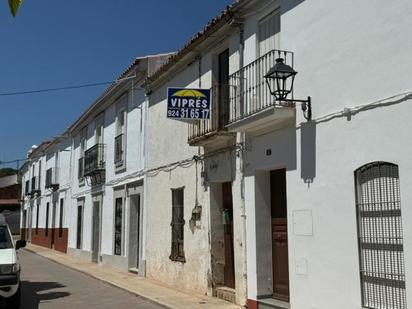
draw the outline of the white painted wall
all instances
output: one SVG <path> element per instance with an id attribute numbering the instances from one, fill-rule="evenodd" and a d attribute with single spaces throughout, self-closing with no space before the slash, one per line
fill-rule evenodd
<path id="1" fill-rule="evenodd" d="M 56 167 L 56 153 L 59 153 L 59 176 L 58 180 L 59 184 L 59 189 L 55 194 L 58 201 L 56 209 L 56 227 L 59 227 L 60 198 L 64 198 L 64 208 L 65 212 L 63 218 L 63 229 L 69 226 L 67 219 L 69 215 L 71 203 L 70 197 L 70 180 L 72 172 L 70 168 L 71 160 L 71 140 L 67 138 L 63 138 L 55 141 L 51 146 L 47 147 L 42 151 L 34 152 L 30 157 L 22 171 L 22 186 L 23 208 L 27 210 L 32 207 L 31 217 L 32 228 L 36 228 L 37 205 L 40 205 L 39 210 L 38 228 L 45 228 L 46 224 L 46 206 L 48 201 L 50 203 L 49 214 L 49 228 L 52 228 L 52 207 L 53 201 L 51 189 L 45 189 L 46 175 L 47 168 Z M 34 176 L 38 177 L 40 165 L 39 162 L 41 162 L 41 169 L 40 173 L 41 177 L 40 185 L 41 195 L 34 198 L 25 195 L 25 182 L 29 179 L 31 191 L 31 178 Z M 29 223 L 28 217 L 25 223 Z M 34 167 L 34 175 L 33 172 L 33 165 Z"/>
<path id="2" fill-rule="evenodd" d="M 147 276 L 174 285 L 178 285 L 185 289 L 196 290 L 210 295 L 212 291 L 211 286 L 212 275 L 211 258 L 211 247 L 209 236 L 211 227 L 210 216 L 210 200 L 209 183 L 204 188 L 201 173 L 201 163 L 197 166 L 198 178 L 198 200 L 202 208 L 201 227 L 192 232 L 189 227 L 189 221 L 195 204 L 196 192 L 196 165 L 186 168 L 179 167 L 170 172 L 161 171 L 157 174 L 147 178 L 146 204 L 148 208 L 147 219 Z M 187 123 L 166 118 L 167 106 L 167 87 L 210 88 L 217 78 L 213 73 L 211 69 L 217 67 L 217 55 L 228 48 L 230 56 L 229 61 L 230 72 L 236 71 L 239 67 L 239 54 L 238 50 L 239 38 L 238 30 L 234 28 L 233 33 L 216 43 L 203 50 L 201 57 L 201 72 L 199 77 L 199 62 L 195 61 L 177 73 L 170 76 L 169 80 L 155 89 L 149 98 L 149 105 L 147 129 L 147 169 L 155 169 L 165 165 L 188 159 L 204 152 L 202 148 L 188 146 L 188 127 Z M 237 303 L 244 303 L 246 290 L 245 283 L 245 261 L 242 257 L 245 246 L 243 227 L 243 205 L 240 195 L 240 179 L 234 175 L 241 169 L 236 167 L 236 155 L 232 161 L 231 156 L 220 155 L 212 158 L 220 166 L 216 174 L 209 173 L 208 177 L 210 182 L 220 183 L 234 179 L 233 188 L 233 202 L 235 230 L 234 242 L 235 249 L 236 285 Z M 170 260 L 171 249 L 172 189 L 184 187 L 184 247 L 186 263 L 182 263 Z M 205 167 L 211 163 L 206 160 Z"/>
<path id="3" fill-rule="evenodd" d="M 287 182 L 289 230 L 289 262 L 291 297 L 291 308 L 332 308 L 353 309 L 361 306 L 354 186 L 354 171 L 363 164 L 374 161 L 388 161 L 399 165 L 400 174 L 406 269 L 406 283 L 408 302 L 412 302 L 412 291 L 407 287 L 412 278 L 410 259 L 412 247 L 410 220 L 412 213 L 407 206 L 411 198 L 408 188 L 411 178 L 408 174 L 411 164 L 408 132 L 411 130 L 409 118 L 412 111 L 409 99 L 401 99 L 398 104 L 362 111 L 351 117 L 323 118 L 328 114 L 341 111 L 345 108 L 369 103 L 411 90 L 409 51 L 412 43 L 409 38 L 412 21 L 408 17 L 412 10 L 412 4 L 407 1 L 377 3 L 373 1 L 282 1 L 281 34 L 281 49 L 293 51 L 295 56 L 295 68 L 298 72 L 295 85 L 295 97 L 302 98 L 311 94 L 315 123 L 312 127 L 300 124 L 303 119 L 301 112 L 297 110 L 297 126 L 255 137 L 249 136 L 247 142 L 250 147 L 246 154 L 246 205 L 248 221 L 248 295 L 253 299 L 264 293 L 257 288 L 257 282 L 263 282 L 255 268 L 267 263 L 257 258 L 255 248 L 260 246 L 253 233 L 258 223 L 256 189 L 259 173 L 282 167 L 287 167 Z M 245 21 L 245 33 L 249 33 L 246 46 L 245 59 L 253 59 L 256 53 L 254 41 L 258 18 L 252 16 Z M 294 222 L 294 218 L 302 213 L 305 209 L 305 228 Z M 312 226 L 313 234 L 301 232 L 308 226 Z M 304 183 L 307 176 L 313 176 L 313 183 Z M 269 158 L 264 151 L 272 148 L 272 154 Z"/>
<path id="4" fill-rule="evenodd" d="M 124 228 L 123 239 L 124 249 L 120 257 L 114 255 L 114 190 L 120 188 L 126 188 L 127 184 L 134 183 L 143 179 L 143 170 L 145 166 L 145 151 L 144 142 L 146 125 L 145 120 L 146 99 L 144 90 L 141 86 L 141 80 L 132 87 L 131 81 L 125 87 L 121 86 L 110 95 L 103 99 L 99 105 L 105 107 L 91 115 L 77 127 L 72 140 L 73 154 L 72 168 L 73 172 L 71 179 L 72 186 L 71 201 L 73 211 L 69 221 L 70 227 L 69 248 L 76 249 L 77 215 L 77 205 L 79 197 L 84 199 L 84 210 L 82 238 L 83 242 L 82 251 L 91 251 L 92 235 L 92 210 L 93 204 L 91 197 L 102 194 L 103 202 L 101 206 L 101 240 L 100 252 L 103 257 L 102 263 L 125 269 L 123 265 L 127 265 L 129 228 L 128 208 L 129 202 L 125 199 L 123 230 Z M 85 128 L 87 141 L 85 151 L 95 145 L 95 118 L 100 112 L 104 113 L 104 125 L 103 142 L 105 146 L 106 177 L 105 184 L 98 188 L 91 188 L 89 182 L 79 183 L 77 178 L 78 162 L 80 155 L 80 144 L 81 128 Z M 116 128 L 116 118 L 119 104 L 126 107 L 125 132 L 125 168 L 120 170 L 114 164 Z M 156 67 L 160 64 L 159 59 L 166 56 L 156 56 L 152 59 L 149 57 L 141 60 L 136 68 L 139 74 L 147 71 L 148 65 Z M 146 201 L 143 197 L 142 213 L 144 213 Z M 142 249 L 143 257 L 146 251 Z M 145 247 L 144 242 L 140 245 Z"/>

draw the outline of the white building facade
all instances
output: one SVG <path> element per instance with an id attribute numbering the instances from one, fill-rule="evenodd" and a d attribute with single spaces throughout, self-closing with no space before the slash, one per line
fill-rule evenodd
<path id="1" fill-rule="evenodd" d="M 60 137 L 43 143 L 38 147 L 33 147 L 28 154 L 28 159 L 20 171 L 22 187 L 22 207 L 21 226 L 24 231 L 22 235 L 34 244 L 44 246 L 62 252 L 67 252 L 68 230 L 68 224 L 67 220 L 70 216 L 70 206 L 71 202 L 70 195 L 71 171 L 70 167 L 71 157 L 71 140 L 64 137 Z"/>
<path id="2" fill-rule="evenodd" d="M 407 38 L 411 22 L 406 16 L 412 8 L 408 1 L 386 4 L 383 9 L 374 2 L 280 1 L 239 1 L 215 19 L 162 69 L 148 80 L 150 89 L 148 121 L 148 168 L 167 166 L 148 180 L 148 201 L 154 211 L 148 218 L 148 276 L 216 295 L 223 289 L 235 294 L 236 303 L 242 304 L 245 299 L 249 308 L 405 308 L 412 295 L 406 283 L 411 276 L 408 255 L 411 251 L 408 219 L 411 215 L 408 205 L 408 172 L 411 166 L 406 134 L 409 130 L 410 83 L 408 53 L 411 43 Z M 211 88 L 213 95 L 212 119 L 189 125 L 166 118 L 166 87 Z M 310 94 L 313 111 L 312 119 L 307 121 L 308 106 L 304 103 L 276 102 L 265 82 L 264 76 L 280 57 L 298 72 L 290 99 L 306 99 Z M 194 230 L 191 223 L 194 217 L 199 219 Z M 201 217 L 197 216 L 197 206 L 201 206 Z M 179 228 L 174 229 L 176 215 Z M 173 252 L 177 240 L 178 253 Z"/>
<path id="3" fill-rule="evenodd" d="M 412 163 L 408 141 L 411 113 L 410 38 L 412 4 L 405 0 L 381 4 L 368 0 L 360 3 L 350 0 L 343 2 L 319 0 L 305 1 L 239 0 L 219 15 L 163 65 L 169 55 L 139 58 L 121 77 L 122 81 L 109 88 L 65 133 L 66 140 L 41 146 L 34 151 L 23 169 L 23 183 L 29 180 L 29 193 L 36 193 L 25 199 L 27 237 L 34 242 L 33 226 L 48 229 L 52 203 L 63 198 L 70 207 L 63 222 L 68 229 L 67 253 L 80 258 L 134 272 L 181 288 L 219 297 L 250 308 L 349 309 L 360 308 L 405 309 L 412 300 L 409 284 L 412 278 L 412 243 L 409 183 Z M 167 119 L 167 91 L 169 87 L 212 89 L 211 120 L 188 122 Z M 293 90 L 286 99 L 278 100 L 271 94 L 265 76 L 279 58 L 297 72 Z M 52 194 L 37 194 L 36 184 L 31 190 L 33 177 L 39 177 L 40 188 L 45 187 L 46 171 L 63 161 L 69 166 L 67 174 Z M 306 99 L 311 96 L 312 117 Z M 51 246 L 48 237 L 43 245 Z M 58 156 L 53 147 L 61 149 Z"/>
<path id="4" fill-rule="evenodd" d="M 145 217 L 144 178 L 143 173 L 145 165 L 144 149 L 145 127 L 145 107 L 146 103 L 145 92 L 142 84 L 148 74 L 156 69 L 168 55 L 159 55 L 139 58 L 119 77 L 118 81 L 106 90 L 91 106 L 67 131 L 72 138 L 72 151 L 73 159 L 71 169 L 76 172 L 72 182 L 72 215 L 69 222 L 70 232 L 68 246 L 68 254 L 103 265 L 108 265 L 126 271 L 133 271 L 144 277 L 145 271 Z"/>

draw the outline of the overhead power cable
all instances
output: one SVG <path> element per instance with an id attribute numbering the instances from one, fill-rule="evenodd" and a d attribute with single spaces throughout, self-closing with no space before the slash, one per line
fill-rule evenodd
<path id="1" fill-rule="evenodd" d="M 12 96 L 21 95 L 32 94 L 41 93 L 52 92 L 56 91 L 69 90 L 83 88 L 100 86 L 104 85 L 108 85 L 132 79 L 137 77 L 135 75 L 127 77 L 110 81 L 92 83 L 76 85 L 51 88 L 39 89 L 22 91 L 10 92 L 5 92 L 1 93 L 0 91 L 0 96 Z"/>
<path id="2" fill-rule="evenodd" d="M 34 90 L 21 91 L 13 92 L 8 92 L 0 93 L 0 96 L 12 96 L 30 94 L 42 93 L 58 91 L 76 89 L 82 88 L 93 87 L 112 84 L 114 81 L 102 82 L 86 84 L 70 86 L 51 88 L 42 89 Z"/>

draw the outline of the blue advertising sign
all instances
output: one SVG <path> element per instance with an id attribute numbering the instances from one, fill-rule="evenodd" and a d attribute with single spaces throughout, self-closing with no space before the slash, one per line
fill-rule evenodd
<path id="1" fill-rule="evenodd" d="M 168 118 L 181 119 L 210 119 L 211 103 L 211 99 L 210 90 L 208 89 L 168 88 L 168 96 L 167 107 L 168 105 L 167 116 Z"/>

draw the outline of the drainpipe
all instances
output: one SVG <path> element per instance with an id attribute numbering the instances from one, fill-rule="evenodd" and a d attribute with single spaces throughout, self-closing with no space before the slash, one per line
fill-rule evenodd
<path id="1" fill-rule="evenodd" d="M 142 217 L 142 230 L 141 241 L 142 239 L 141 248 L 141 255 L 139 263 L 139 277 L 146 277 L 146 262 L 147 240 L 147 210 L 148 206 L 147 202 L 148 198 L 148 187 L 147 180 L 148 178 L 146 174 L 144 174 L 143 179 L 143 196 L 141 202 L 142 207 L 141 211 Z M 144 122 L 142 127 L 143 129 L 143 148 L 142 155 L 143 157 L 142 168 L 145 172 L 147 169 L 147 156 L 148 149 L 147 145 L 148 135 L 148 120 L 149 114 L 150 94 L 146 88 L 145 100 L 143 108 L 141 110 L 142 114 L 144 111 L 144 115 L 141 115 Z"/>
<path id="2" fill-rule="evenodd" d="M 240 142 L 242 146 L 240 150 L 239 161 L 239 165 L 241 176 L 241 204 L 243 223 L 242 231 L 243 233 L 242 237 L 244 258 L 243 259 L 243 272 L 245 281 L 244 288 L 245 301 L 247 302 L 248 297 L 247 278 L 247 252 L 246 229 L 245 192 L 244 162 L 245 139 L 246 140 L 244 132 L 240 132 Z M 244 29 L 243 24 L 239 26 L 239 67 L 243 69 L 244 63 L 244 51 L 245 47 L 244 34 Z M 240 105 L 243 106 L 244 100 L 242 95 Z M 243 87 L 243 78 L 240 82 L 241 88 L 241 92 Z"/>

